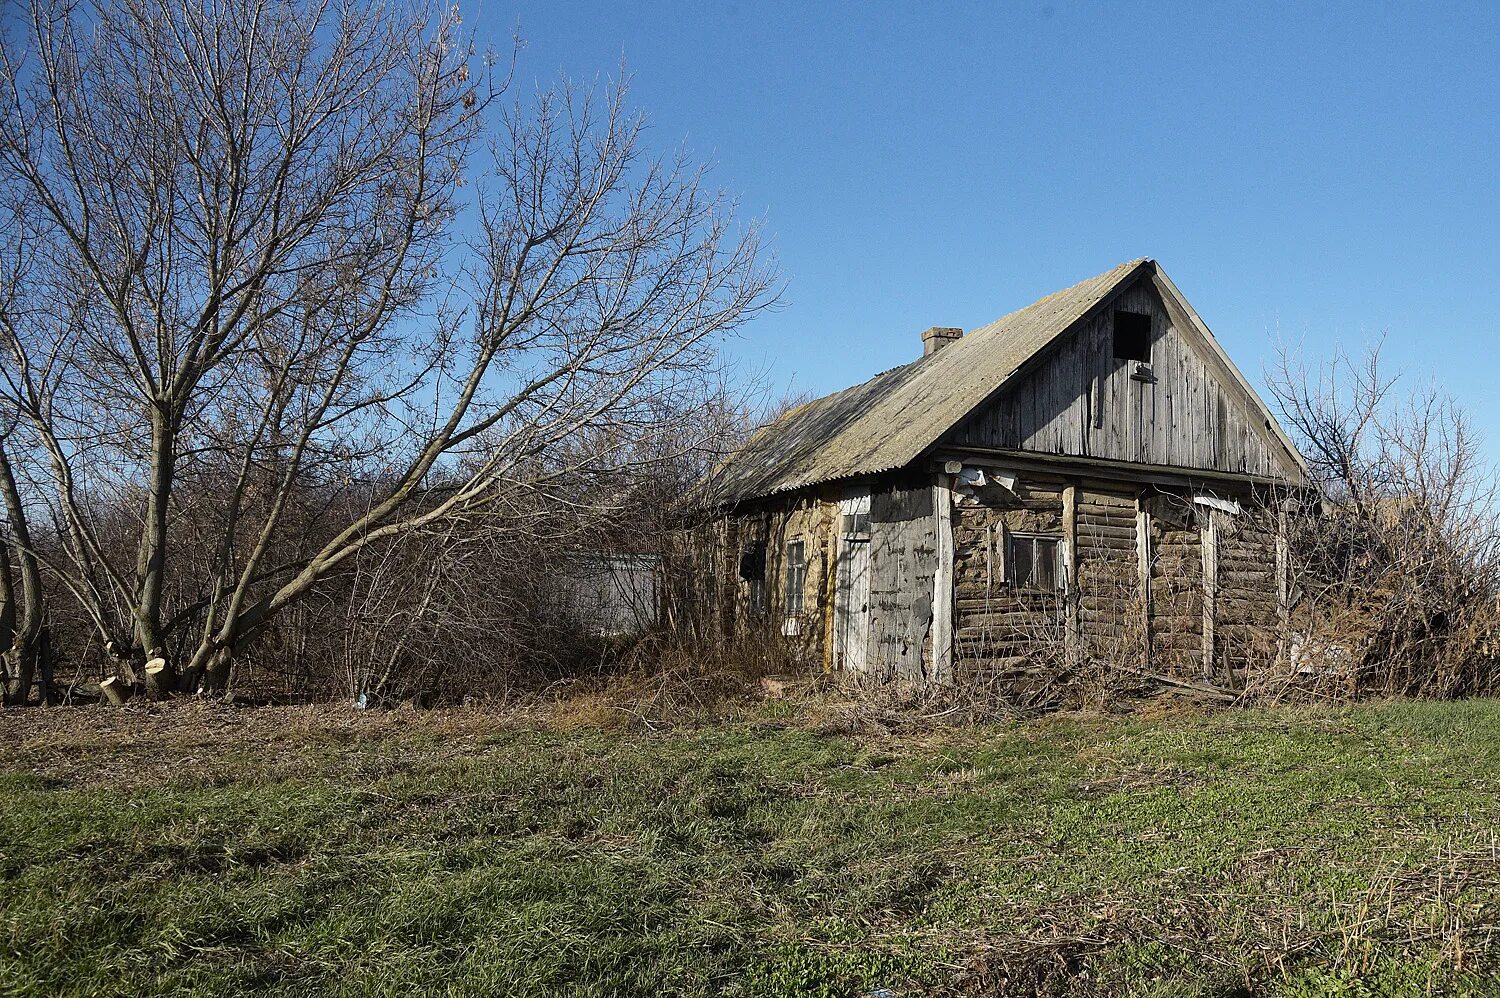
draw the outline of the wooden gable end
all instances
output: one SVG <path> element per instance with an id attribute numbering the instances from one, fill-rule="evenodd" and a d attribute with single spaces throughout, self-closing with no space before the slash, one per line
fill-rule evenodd
<path id="1" fill-rule="evenodd" d="M 1018 451 L 1208 471 L 1270 479 L 1301 479 L 1300 465 L 1279 436 L 1263 406 L 1223 358 L 1170 286 L 1148 273 L 1125 286 L 1010 381 L 1000 394 L 961 423 L 943 442 L 953 446 Z M 1115 337 L 1116 313 L 1149 316 L 1149 362 L 1118 358 Z"/>

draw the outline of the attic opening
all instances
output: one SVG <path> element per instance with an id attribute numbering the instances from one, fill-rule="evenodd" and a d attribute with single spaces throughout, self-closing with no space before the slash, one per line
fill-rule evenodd
<path id="1" fill-rule="evenodd" d="M 1115 359 L 1144 363 L 1150 363 L 1152 319 L 1151 315 L 1125 311 L 1115 311 L 1113 317 L 1113 351 Z"/>

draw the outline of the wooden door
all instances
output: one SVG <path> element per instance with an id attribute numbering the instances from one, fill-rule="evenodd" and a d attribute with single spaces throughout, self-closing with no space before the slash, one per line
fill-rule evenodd
<path id="1" fill-rule="evenodd" d="M 870 587 L 869 582 L 870 548 L 869 539 L 846 536 L 841 538 L 835 610 L 835 620 L 840 666 L 847 671 L 862 672 L 867 669 L 870 607 Z"/>

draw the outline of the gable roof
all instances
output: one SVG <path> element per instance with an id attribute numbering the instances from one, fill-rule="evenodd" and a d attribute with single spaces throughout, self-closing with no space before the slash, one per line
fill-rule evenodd
<path id="1" fill-rule="evenodd" d="M 1306 466 L 1267 408 L 1153 260 L 1135 259 L 1046 297 L 971 332 L 930 355 L 885 372 L 861 384 L 792 409 L 763 428 L 715 471 L 710 488 L 715 500 L 729 504 L 840 479 L 880 473 L 909 465 L 993 396 L 1031 360 L 1143 274 L 1158 277 L 1157 289 L 1177 306 L 1264 417 L 1299 469 Z"/>

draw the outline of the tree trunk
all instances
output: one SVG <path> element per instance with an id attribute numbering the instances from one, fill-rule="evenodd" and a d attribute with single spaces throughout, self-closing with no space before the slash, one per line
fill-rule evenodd
<path id="1" fill-rule="evenodd" d="M 232 651 L 227 648 L 220 648 L 213 652 L 199 680 L 197 692 L 204 697 L 222 695 L 228 688 L 232 663 Z"/>
<path id="2" fill-rule="evenodd" d="M 0 536 L 0 545 L 8 546 L 3 559 L 5 604 L 0 613 L 8 637 L 0 646 L 0 654 L 7 655 L 6 684 L 0 695 L 6 705 L 24 706 L 29 700 L 31 687 L 40 662 L 43 680 L 43 702 L 51 702 L 50 639 L 43 623 L 41 574 L 29 531 L 29 526 L 8 455 L 0 437 L 0 497 L 9 525 L 8 535 Z M 11 571 L 19 573 L 19 587 L 11 578 Z"/>
<path id="3" fill-rule="evenodd" d="M 0 654 L 11 647 L 17 629 L 18 617 L 8 541 L 0 537 Z"/>
<path id="4" fill-rule="evenodd" d="M 30 701 L 30 694 L 40 666 L 44 681 L 42 702 L 50 702 L 50 692 L 45 681 L 50 677 L 50 663 L 46 660 L 49 653 L 48 643 L 43 639 L 47 632 L 43 631 L 42 638 L 27 641 L 17 634 L 16 643 L 5 655 L 7 680 L 3 693 L 3 703 L 8 706 L 26 706 Z"/>
<path id="5" fill-rule="evenodd" d="M 53 676 L 53 659 L 50 627 L 44 626 L 41 630 L 37 643 L 36 659 L 38 675 L 40 681 L 41 702 L 47 706 L 55 706 L 59 702 Z"/>
<path id="6" fill-rule="evenodd" d="M 31 664 L 32 656 L 25 654 L 21 648 L 13 648 L 4 654 L 6 679 L 4 688 L 0 692 L 0 701 L 6 706 L 26 706 L 32 681 Z"/>
<path id="7" fill-rule="evenodd" d="M 171 399 L 155 399 L 152 409 L 152 427 L 147 499 L 137 557 L 137 602 L 134 611 L 136 637 L 140 645 L 151 657 L 160 657 L 163 640 L 162 605 L 169 537 L 168 516 L 175 473 L 178 403 Z"/>

